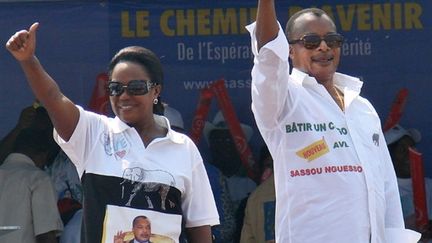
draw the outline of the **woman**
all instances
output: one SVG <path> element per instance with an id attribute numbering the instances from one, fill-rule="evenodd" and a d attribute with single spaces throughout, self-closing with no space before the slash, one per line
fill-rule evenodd
<path id="1" fill-rule="evenodd" d="M 129 229 L 131 220 L 138 215 L 146 214 L 152 222 L 153 233 L 179 241 L 183 225 L 186 229 L 186 234 L 189 242 L 211 242 L 211 233 L 210 226 L 220 223 L 206 173 L 198 149 L 188 137 L 170 129 L 168 120 L 162 116 L 155 115 L 153 106 L 159 102 L 158 98 L 162 90 L 163 73 L 159 59 L 150 50 L 140 47 L 127 47 L 119 51 L 113 58 L 109 66 L 110 81 L 108 85 L 111 106 L 116 118 L 110 118 L 83 110 L 62 94 L 56 82 L 46 73 L 35 55 L 37 22 L 27 30 L 18 31 L 7 42 L 6 47 L 19 62 L 35 95 L 48 111 L 55 128 L 54 138 L 75 164 L 82 180 L 84 192 L 84 216 L 82 236 L 85 242 L 113 242 L 113 239 L 125 238 L 127 234 L 122 231 Z"/>

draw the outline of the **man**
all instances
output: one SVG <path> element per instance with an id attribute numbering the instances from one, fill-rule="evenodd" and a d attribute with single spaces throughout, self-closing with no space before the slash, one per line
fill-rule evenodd
<path id="1" fill-rule="evenodd" d="M 396 174 L 397 178 L 411 178 L 411 174 L 409 156 L 409 148 L 414 146 L 421 141 L 421 134 L 418 130 L 413 128 L 409 129 L 404 129 L 401 125 L 397 124 L 397 125 L 388 130 L 384 134 L 386 141 L 394 167 Z"/>
<path id="2" fill-rule="evenodd" d="M 17 122 L 15 126 L 0 142 L 0 164 L 4 162 L 5 158 L 10 154 L 14 144 L 14 142 L 20 131 L 26 128 L 31 127 L 42 130 L 46 129 L 52 131 L 53 127 L 49 117 L 45 108 L 39 105 L 33 104 L 33 105 L 26 107 L 22 109 Z M 57 153 L 54 149 L 52 153 Z"/>
<path id="3" fill-rule="evenodd" d="M 252 73 L 252 109 L 259 129 L 274 159 L 274 169 L 276 200 L 276 222 L 275 230 L 276 242 L 291 243 L 309 242 L 356 243 L 402 243 L 415 242 L 420 238 L 419 234 L 405 229 L 402 214 L 395 174 L 380 126 L 380 120 L 372 105 L 359 95 L 362 82 L 356 78 L 336 72 L 340 57 L 340 49 L 343 39 L 341 35 L 337 34 L 335 24 L 327 14 L 319 9 L 307 9 L 294 14 L 288 22 L 285 36 L 278 24 L 273 0 L 259 0 L 258 5 L 256 22 L 247 27 L 251 34 L 255 63 Z M 293 71 L 289 73 L 288 55 L 293 65 Z"/>
<path id="4" fill-rule="evenodd" d="M 148 217 L 141 215 L 136 217 L 135 217 L 132 224 L 132 230 L 134 237 L 132 240 L 128 241 L 128 243 L 152 243 L 149 238 L 152 236 L 151 229 L 151 223 Z M 128 232 L 124 232 L 120 231 L 114 236 L 114 243 L 122 243 L 126 242 L 125 239 L 127 236 Z"/>
<path id="5" fill-rule="evenodd" d="M 421 133 L 415 128 L 407 129 L 398 124 L 384 133 L 397 178 L 405 223 L 407 227 L 415 228 L 415 215 L 413 197 L 413 187 L 411 177 L 411 166 L 409 158 L 409 149 L 410 147 L 414 148 L 416 144 L 421 141 Z M 429 193 L 432 187 L 432 180 L 429 178 L 425 178 L 426 194 L 429 218 L 432 218 L 432 199 L 430 193 Z"/>
<path id="6" fill-rule="evenodd" d="M 149 219 L 145 216 L 137 216 L 133 221 L 133 228 L 132 230 L 135 238 L 128 243 L 151 243 L 150 239 L 151 235 L 151 223 Z"/>
<path id="7" fill-rule="evenodd" d="M 274 236 L 275 216 L 275 199 L 274 178 L 271 174 L 267 179 L 260 184 L 251 194 L 248 199 L 244 214 L 244 219 L 241 231 L 240 243 L 275 243 Z"/>
<path id="8" fill-rule="evenodd" d="M 261 184 L 252 192 L 247 201 L 246 207 L 244 210 L 244 219 L 241 231 L 240 243 L 275 243 L 275 237 L 274 231 L 275 221 L 275 194 L 273 170 L 273 160 L 266 145 L 261 148 L 259 164 L 261 177 Z"/>
<path id="9" fill-rule="evenodd" d="M 19 133 L 15 142 L 13 151 L 6 159 L 4 163 L 0 167 L 0 226 L 19 226 L 20 229 L 1 236 L 0 237 L 0 242 L 52 243 L 57 242 L 56 238 L 62 230 L 63 227 L 59 213 L 57 209 L 55 191 L 50 178 L 41 168 L 46 165 L 52 146 L 55 144 L 50 133 L 32 128 L 26 128 Z"/>

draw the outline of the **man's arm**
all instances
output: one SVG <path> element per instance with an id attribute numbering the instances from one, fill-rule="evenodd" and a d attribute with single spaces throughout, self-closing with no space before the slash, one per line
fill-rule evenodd
<path id="1" fill-rule="evenodd" d="M 57 84 L 44 69 L 35 55 L 36 43 L 36 31 L 39 25 L 38 23 L 34 23 L 29 30 L 22 30 L 17 32 L 10 38 L 6 44 L 6 47 L 20 64 L 25 74 L 31 88 L 36 97 L 44 106 L 48 112 L 54 126 L 59 134 L 64 140 L 68 141 L 76 127 L 79 117 L 79 112 L 76 106 L 66 97 L 62 94 Z"/>
<path id="2" fill-rule="evenodd" d="M 257 40 L 258 50 L 267 43 L 272 40 L 276 38 L 279 30 L 279 27 L 277 21 L 276 13 L 275 9 L 274 0 L 259 0 L 258 5 L 256 23 L 256 28 L 255 33 Z"/>
<path id="3" fill-rule="evenodd" d="M 272 130 L 278 127 L 281 116 L 287 113 L 287 101 L 289 94 L 288 90 L 289 70 L 289 64 L 288 60 L 289 54 L 289 46 L 286 38 L 276 18 L 275 8 L 273 0 L 259 0 L 258 4 L 257 19 L 255 23 L 251 24 L 246 27 L 251 36 L 251 45 L 254 56 L 254 66 L 251 73 L 252 79 L 251 95 L 252 97 L 252 109 L 258 126 L 261 132 Z"/>
<path id="4" fill-rule="evenodd" d="M 212 237 L 211 228 L 209 225 L 205 225 L 205 226 L 194 227 L 190 228 L 186 228 L 186 230 L 188 241 L 190 243 L 212 243 Z"/>

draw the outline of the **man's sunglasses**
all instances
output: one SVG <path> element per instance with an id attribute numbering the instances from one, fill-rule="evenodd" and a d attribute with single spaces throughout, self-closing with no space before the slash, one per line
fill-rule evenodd
<path id="1" fill-rule="evenodd" d="M 151 88 L 155 86 L 157 84 L 150 82 L 152 81 L 136 80 L 130 80 L 127 85 L 124 85 L 124 84 L 117 81 L 109 81 L 108 84 L 108 92 L 110 96 L 119 96 L 126 90 L 128 95 L 132 95 L 134 96 L 147 94 Z"/>
<path id="2" fill-rule="evenodd" d="M 316 34 L 307 34 L 298 39 L 294 40 L 288 40 L 289 44 L 294 44 L 301 43 L 307 49 L 314 49 L 318 48 L 323 40 L 325 41 L 327 46 L 333 49 L 333 48 L 337 48 L 341 47 L 342 44 L 344 39 L 343 36 L 337 33 L 329 33 L 322 37 Z"/>

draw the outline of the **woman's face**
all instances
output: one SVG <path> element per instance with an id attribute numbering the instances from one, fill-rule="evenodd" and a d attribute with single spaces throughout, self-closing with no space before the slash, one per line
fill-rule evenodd
<path id="1" fill-rule="evenodd" d="M 153 102 L 155 98 L 157 98 L 160 92 L 160 86 L 158 85 L 149 89 L 148 93 L 141 95 L 131 95 L 125 90 L 118 96 L 110 96 L 111 107 L 116 116 L 118 116 L 123 121 L 131 126 L 135 127 L 144 124 L 153 118 Z M 142 66 L 136 63 L 130 62 L 120 62 L 113 69 L 111 77 L 111 81 L 115 81 L 120 83 L 123 85 L 128 85 L 131 80 L 136 80 L 151 81 L 147 70 Z"/>

